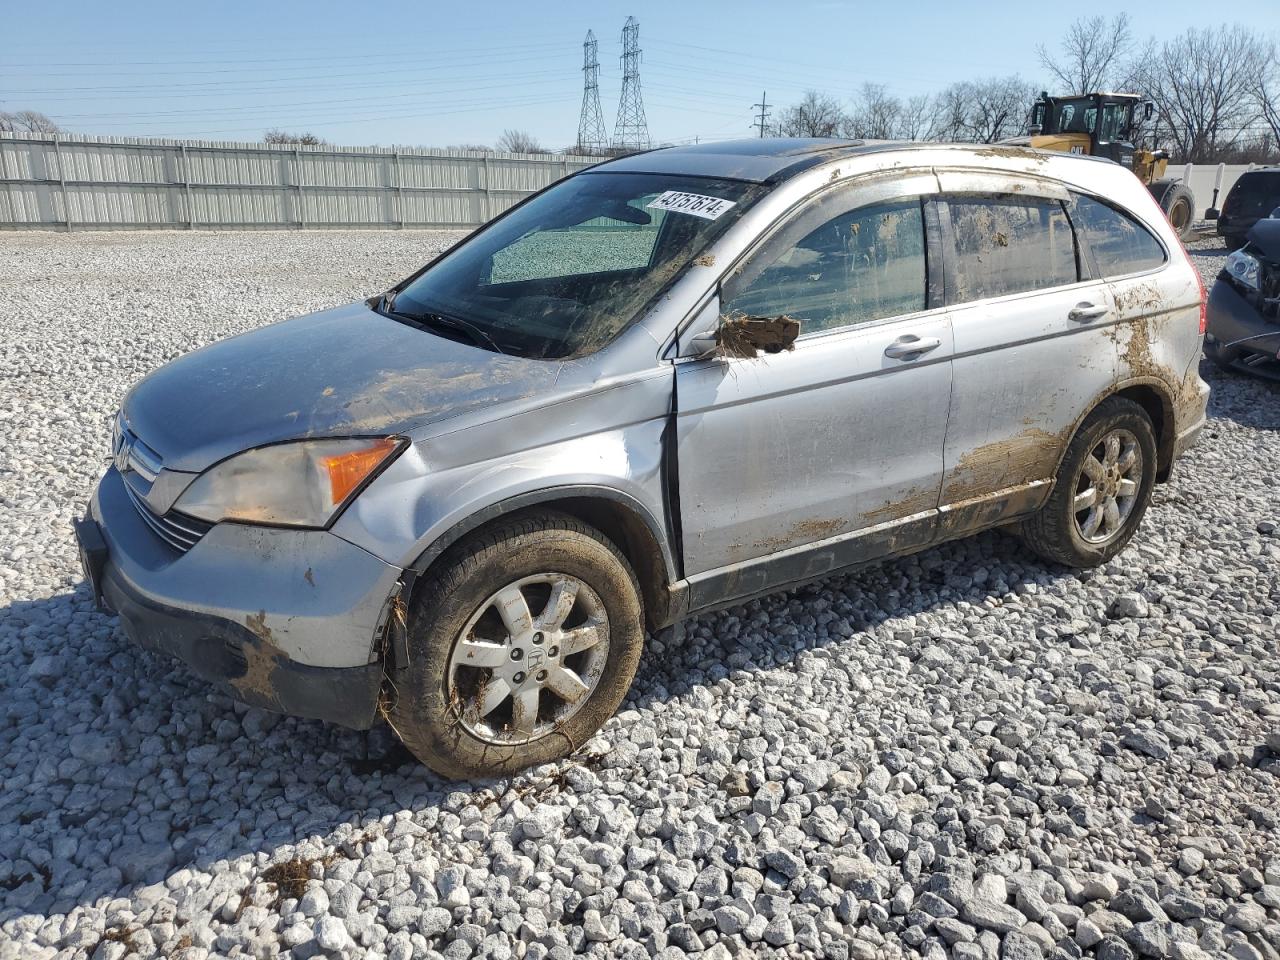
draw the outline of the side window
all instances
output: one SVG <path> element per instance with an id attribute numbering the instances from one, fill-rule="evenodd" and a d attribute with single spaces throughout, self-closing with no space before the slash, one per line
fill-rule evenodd
<path id="1" fill-rule="evenodd" d="M 638 198 L 628 205 L 637 208 L 636 222 L 600 217 L 578 224 L 528 233 L 493 254 L 489 283 L 498 284 L 538 279 L 595 274 L 646 268 L 649 264 L 666 211 L 645 207 L 657 194 Z"/>
<path id="2" fill-rule="evenodd" d="M 1144 271 L 1160 266 L 1166 259 L 1164 249 L 1156 238 L 1143 226 L 1129 216 L 1102 202 L 1086 196 L 1076 195 L 1075 215 L 1078 228 L 1082 230 L 1104 277 L 1119 276 Z"/>
<path id="3" fill-rule="evenodd" d="M 926 261 L 922 207 L 918 198 L 868 206 L 838 215 L 793 241 L 783 238 L 747 265 L 742 274 L 727 282 L 722 312 L 761 316 L 788 315 L 801 321 L 801 335 L 848 326 L 853 324 L 920 311 L 926 308 Z"/>
<path id="4" fill-rule="evenodd" d="M 995 197 L 948 197 L 954 243 L 954 269 L 949 271 L 949 300 L 952 304 L 1002 296 L 1073 283 L 1078 280 L 1077 257 L 1074 235 L 1062 204 L 1054 200 L 999 195 Z"/>
<path id="5" fill-rule="evenodd" d="M 1115 142 L 1121 140 L 1126 112 L 1126 107 L 1121 104 L 1107 104 L 1103 109 L 1103 121 L 1099 139 L 1104 142 Z"/>

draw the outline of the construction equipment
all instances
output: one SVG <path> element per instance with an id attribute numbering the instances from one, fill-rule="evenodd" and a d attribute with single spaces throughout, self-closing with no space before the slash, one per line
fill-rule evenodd
<path id="1" fill-rule="evenodd" d="M 1010 141 L 1035 148 L 1104 157 L 1129 168 L 1147 186 L 1180 236 L 1186 238 L 1190 233 L 1195 211 L 1194 195 L 1186 183 L 1166 176 L 1169 152 L 1135 145 L 1141 122 L 1151 118 L 1153 103 L 1134 93 L 1099 92 L 1081 95 L 1053 97 L 1043 92 L 1032 106 L 1028 136 Z"/>

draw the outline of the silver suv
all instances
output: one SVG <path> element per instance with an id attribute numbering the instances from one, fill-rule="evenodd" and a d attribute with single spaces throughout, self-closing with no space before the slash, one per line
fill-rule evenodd
<path id="1" fill-rule="evenodd" d="M 1149 193 L 1127 170 L 1105 161 L 1012 148 L 753 139 L 648 152 L 592 167 L 522 202 L 383 296 L 276 324 L 192 353 L 156 371 L 129 392 L 116 424 L 114 458 L 77 530 L 93 590 L 139 644 L 172 653 L 249 704 L 363 728 L 384 716 L 422 762 L 451 777 L 494 775 L 561 756 L 586 740 L 622 702 L 649 632 L 692 615 L 998 525 L 1014 530 L 1047 561 L 1083 567 L 1108 561 L 1133 537 L 1151 495 L 1203 426 L 1208 389 L 1197 373 L 1205 311 L 1199 277 Z"/>

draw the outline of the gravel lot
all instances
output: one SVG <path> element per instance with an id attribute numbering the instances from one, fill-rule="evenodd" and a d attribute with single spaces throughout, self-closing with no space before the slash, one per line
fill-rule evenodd
<path id="1" fill-rule="evenodd" d="M 105 464 L 109 419 L 127 386 L 155 366 L 198 345 L 266 322 L 374 293 L 453 239 L 453 234 L 404 233 L 4 235 L 0 242 L 0 420 L 0 958 L 273 956 L 466 957 L 669 956 L 983 957 L 1280 956 L 1280 670 L 1278 663 L 1280 392 L 1272 385 L 1210 371 L 1213 422 L 1156 500 L 1136 543 L 1105 569 L 1082 574 L 1043 566 L 1007 537 L 990 534 L 693 621 L 683 647 L 652 645 L 626 708 L 575 760 L 497 784 L 445 784 L 375 737 L 239 708 L 176 665 L 131 647 L 112 620 L 94 611 L 79 572 L 69 527 Z M 1225 251 L 1209 242 L 1194 252 L 1208 278 Z"/>

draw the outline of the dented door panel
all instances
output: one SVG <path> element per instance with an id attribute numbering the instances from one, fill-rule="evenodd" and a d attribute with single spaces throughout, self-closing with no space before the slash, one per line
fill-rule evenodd
<path id="1" fill-rule="evenodd" d="M 914 546 L 928 541 L 937 504 L 951 375 L 952 338 L 949 317 L 941 310 L 798 341 L 793 352 L 746 360 L 720 358 L 678 363 L 676 378 L 679 481 L 686 573 L 691 577 L 879 526 L 916 518 Z M 938 339 L 940 346 L 918 361 L 894 360 L 884 351 L 905 335 Z"/>

